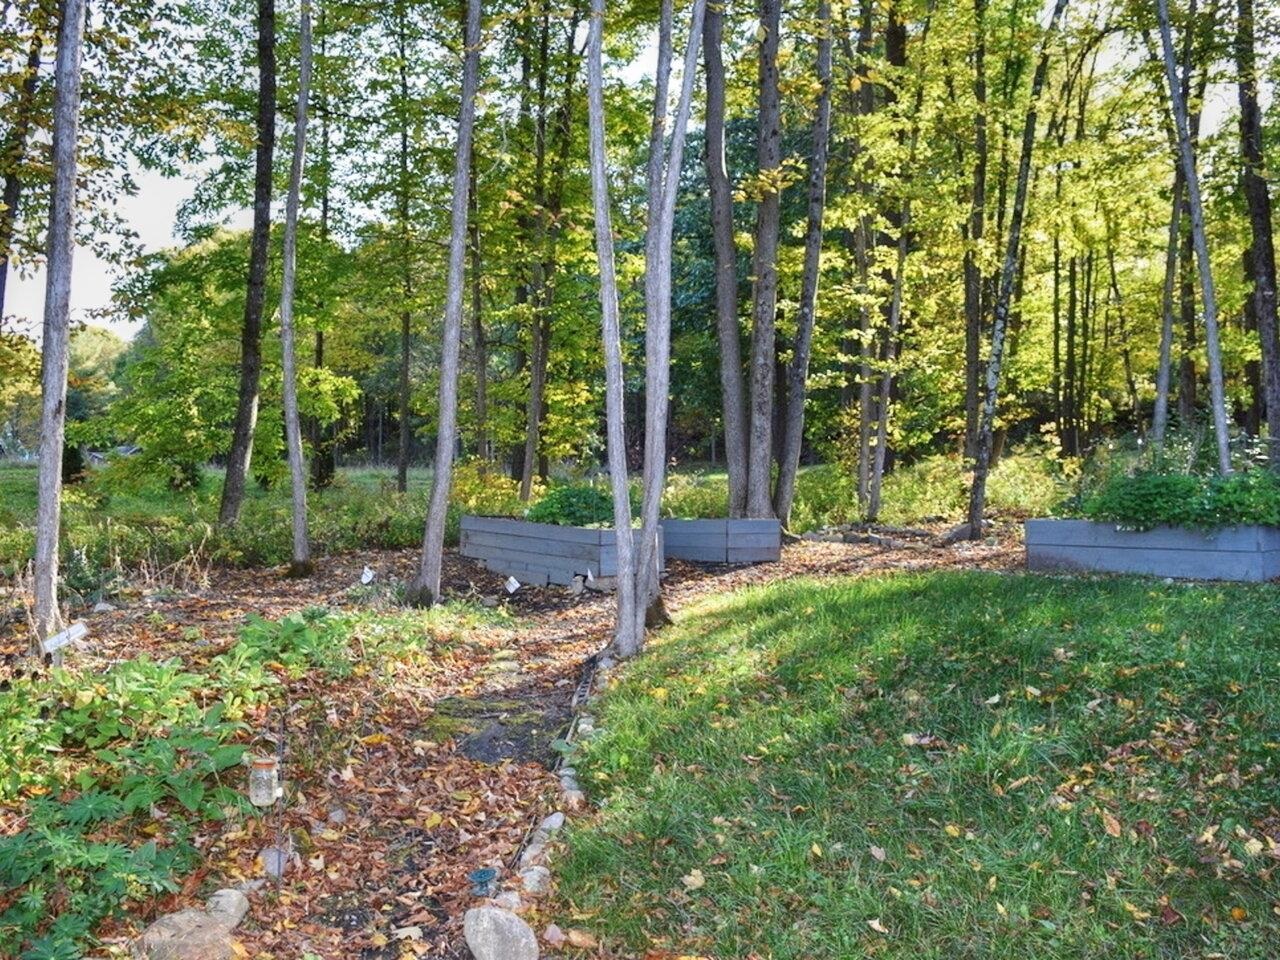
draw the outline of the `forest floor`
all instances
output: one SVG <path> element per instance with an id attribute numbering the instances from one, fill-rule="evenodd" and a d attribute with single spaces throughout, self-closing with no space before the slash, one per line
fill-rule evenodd
<path id="1" fill-rule="evenodd" d="M 197 843 L 204 861 L 175 894 L 136 904 L 132 914 L 98 929 L 108 956 L 117 954 L 142 925 L 159 914 L 197 904 L 209 890 L 263 878 L 262 849 L 279 843 L 291 856 L 282 883 L 257 883 L 249 917 L 236 933 L 250 958 L 462 956 L 460 915 L 472 903 L 467 875 L 481 866 L 508 867 L 529 831 L 557 802 L 552 741 L 563 734 L 585 665 L 608 641 L 613 605 L 610 596 L 524 587 L 508 598 L 500 578 L 449 552 L 444 584 L 452 610 L 418 631 L 424 615 L 397 606 L 395 587 L 412 577 L 415 551 L 361 551 L 322 560 L 311 578 L 291 581 L 273 570 L 211 570 L 202 584 L 134 591 L 116 609 L 86 616 L 91 638 L 68 657 L 87 674 L 129 658 L 179 658 L 197 668 L 236 643 L 248 617 L 275 620 L 320 606 L 367 616 L 352 636 L 358 665 L 344 678 L 311 671 L 286 679 L 287 694 L 255 716 L 259 743 L 276 742 L 274 730 L 285 728 L 284 770 L 289 787 L 283 816 L 205 824 Z M 1008 527 L 981 543 L 944 546 L 923 538 L 878 544 L 804 542 L 787 546 L 781 563 L 723 569 L 672 563 L 665 585 L 672 614 L 703 597 L 782 579 L 954 568 L 1012 569 L 1023 562 L 1016 528 Z M 359 649 L 395 632 L 427 637 L 416 655 L 361 663 Z M 375 573 L 372 584 L 360 583 L 366 568 Z"/>

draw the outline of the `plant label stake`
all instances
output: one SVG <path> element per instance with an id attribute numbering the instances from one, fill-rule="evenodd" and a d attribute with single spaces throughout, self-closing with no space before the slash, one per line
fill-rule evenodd
<path id="1" fill-rule="evenodd" d="M 44 640 L 41 645 L 43 653 L 47 655 L 55 653 L 70 644 L 87 636 L 89 631 L 86 625 L 81 622 L 76 622 L 62 631 Z"/>

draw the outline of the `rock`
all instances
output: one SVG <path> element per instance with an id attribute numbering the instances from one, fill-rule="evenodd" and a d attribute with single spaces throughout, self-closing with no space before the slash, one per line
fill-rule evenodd
<path id="1" fill-rule="evenodd" d="M 344 808 L 337 806 L 329 810 L 327 814 L 327 819 L 329 823 L 341 825 L 347 823 L 348 815 Z"/>
<path id="2" fill-rule="evenodd" d="M 248 913 L 250 905 L 248 900 L 244 893 L 232 888 L 225 888 L 217 891 L 209 897 L 206 903 L 206 911 L 211 918 L 217 921 L 225 923 L 229 929 L 236 927 Z"/>
<path id="3" fill-rule="evenodd" d="M 497 907 L 513 912 L 518 912 L 522 910 L 524 905 L 519 893 L 513 890 L 510 890 L 500 893 L 492 899 L 492 904 Z"/>
<path id="4" fill-rule="evenodd" d="M 566 819 L 565 814 L 561 812 L 555 812 L 544 819 L 540 824 L 537 830 L 550 836 L 560 830 L 564 826 Z"/>
<path id="5" fill-rule="evenodd" d="M 481 599 L 481 605 L 486 608 L 492 609 L 498 607 L 501 601 L 496 597 L 487 596 Z"/>
<path id="6" fill-rule="evenodd" d="M 567 938 L 563 931 L 556 924 L 552 923 L 545 928 L 542 935 L 545 942 L 554 947 L 558 947 L 567 942 Z"/>
<path id="7" fill-rule="evenodd" d="M 519 875 L 524 893 L 532 897 L 540 897 L 549 893 L 551 886 L 551 872 L 546 866 L 537 865 L 521 870 Z"/>
<path id="8" fill-rule="evenodd" d="M 586 579 L 582 576 L 575 576 L 568 587 L 568 593 L 572 596 L 579 596 L 586 590 Z"/>
<path id="9" fill-rule="evenodd" d="M 287 852 L 273 846 L 269 846 L 262 849 L 259 854 L 259 858 L 262 864 L 264 873 L 269 877 L 277 880 L 282 878 L 287 869 L 289 856 Z"/>
<path id="10" fill-rule="evenodd" d="M 115 612 L 118 608 L 114 605 L 105 601 L 100 601 L 92 607 L 92 612 L 96 614 Z"/>
<path id="11" fill-rule="evenodd" d="M 151 924 L 133 945 L 133 956 L 139 960 L 232 960 L 236 952 L 231 934 L 232 926 L 199 909 L 187 909 L 160 918 Z"/>
<path id="12" fill-rule="evenodd" d="M 563 792 L 562 798 L 565 805 L 571 812 L 578 812 L 585 808 L 586 803 L 585 794 L 580 790 L 567 790 Z"/>
<path id="13" fill-rule="evenodd" d="M 495 907 L 485 906 L 467 910 L 464 917 L 464 935 L 466 943 L 476 960 L 538 960 L 540 952 L 535 934 L 527 923 L 510 911 Z"/>

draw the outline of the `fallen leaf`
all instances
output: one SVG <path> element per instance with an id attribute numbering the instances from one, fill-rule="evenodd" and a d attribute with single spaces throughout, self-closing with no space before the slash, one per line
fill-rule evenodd
<path id="1" fill-rule="evenodd" d="M 1231 907 L 1230 914 L 1232 919 L 1237 922 L 1242 922 L 1248 918 L 1248 913 L 1245 908 L 1238 906 Z"/>
<path id="2" fill-rule="evenodd" d="M 1102 820 L 1106 834 L 1111 837 L 1118 838 L 1122 835 L 1122 826 L 1118 818 L 1108 811 L 1102 810 L 1099 815 Z"/>
<path id="3" fill-rule="evenodd" d="M 878 846 L 870 846 L 870 854 L 877 862 L 884 862 L 886 858 L 886 853 L 884 849 Z"/>
<path id="4" fill-rule="evenodd" d="M 706 881 L 705 877 L 700 869 L 695 868 L 688 874 L 682 877 L 682 882 L 686 888 L 691 891 L 699 889 L 705 885 Z M 573 936 L 571 931 L 570 936 Z"/>
<path id="5" fill-rule="evenodd" d="M 597 947 L 597 940 L 593 935 L 586 931 L 575 928 L 569 930 L 566 934 L 567 942 L 572 946 L 583 949 L 591 949 Z"/>
<path id="6" fill-rule="evenodd" d="M 878 917 L 867 921 L 867 925 L 876 932 L 887 935 L 889 931 L 882 923 Z"/>

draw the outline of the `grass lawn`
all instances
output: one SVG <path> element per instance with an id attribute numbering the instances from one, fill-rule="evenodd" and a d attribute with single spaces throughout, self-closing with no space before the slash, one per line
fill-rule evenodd
<path id="1" fill-rule="evenodd" d="M 1276 956 L 1280 923 L 1280 591 L 1271 586 L 1190 586 L 1129 579 L 1087 580 L 973 572 L 780 583 L 703 601 L 622 672 L 596 708 L 600 733 L 572 759 L 601 811 L 575 827 L 557 867 L 564 924 L 587 928 L 627 955 L 793 958 L 1262 958 Z"/>

